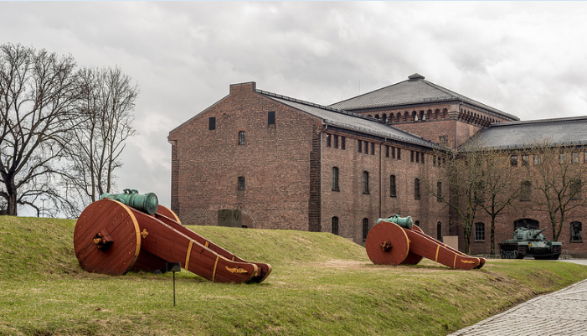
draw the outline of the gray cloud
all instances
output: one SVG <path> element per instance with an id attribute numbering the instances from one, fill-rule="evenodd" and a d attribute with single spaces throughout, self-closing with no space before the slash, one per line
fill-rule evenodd
<path id="1" fill-rule="evenodd" d="M 259 88 L 323 104 L 329 104 L 406 79 L 408 75 L 418 72 L 433 82 L 525 119 L 586 115 L 587 50 L 581 41 L 587 34 L 587 4 L 578 2 L 316 2 L 0 2 L 3 18 L 0 22 L 0 42 L 19 43 L 74 56 L 80 66 L 118 66 L 138 83 L 141 91 L 135 112 L 138 135 L 129 142 L 124 154 L 124 167 L 118 171 L 118 186 L 156 192 L 164 205 L 170 202 L 170 146 L 167 142 L 168 132 L 226 95 L 230 83 L 256 81 Z"/>

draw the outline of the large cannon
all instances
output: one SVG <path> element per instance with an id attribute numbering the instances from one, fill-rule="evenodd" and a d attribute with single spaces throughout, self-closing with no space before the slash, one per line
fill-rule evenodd
<path id="1" fill-rule="evenodd" d="M 263 263 L 252 263 L 238 257 L 182 225 L 174 212 L 158 203 L 156 195 L 152 193 L 141 195 L 135 190 L 127 190 L 122 194 L 104 194 L 101 199 L 89 205 L 80 215 L 74 231 L 74 249 L 78 260 L 82 268 L 89 272 L 117 275 L 121 275 L 131 271 L 164 271 L 166 262 L 180 263 L 183 268 L 214 282 L 251 283 L 263 281 L 271 272 L 271 265 Z"/>
<path id="2" fill-rule="evenodd" d="M 395 215 L 385 219 L 379 219 L 378 224 L 373 227 L 368 234 L 365 245 L 367 253 L 372 262 L 376 264 L 399 265 L 414 265 L 420 262 L 423 257 L 437 262 L 454 269 L 477 269 L 482 267 L 485 263 L 485 259 L 468 256 L 461 252 L 425 234 L 418 226 L 414 226 L 411 217 L 402 217 Z"/>

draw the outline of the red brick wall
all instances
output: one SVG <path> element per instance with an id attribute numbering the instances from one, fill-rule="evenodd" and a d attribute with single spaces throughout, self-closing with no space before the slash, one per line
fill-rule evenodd
<path id="1" fill-rule="evenodd" d="M 231 85 L 231 94 L 171 132 L 168 140 L 176 143 L 178 173 L 172 175 L 172 197 L 177 194 L 177 211 L 183 224 L 217 225 L 217 210 L 222 209 L 240 209 L 243 214 L 243 224 L 250 227 L 309 230 L 310 175 L 310 157 L 313 149 L 312 140 L 319 125 L 318 120 L 307 115 L 293 110 L 253 92 L 255 83 Z M 276 125 L 267 125 L 267 111 L 276 111 Z M 237 179 L 240 175 L 245 177 L 245 191 L 237 191 Z M 238 131 L 246 131 L 246 145 L 238 145 Z M 216 130 L 208 130 L 208 117 L 216 117 Z"/>

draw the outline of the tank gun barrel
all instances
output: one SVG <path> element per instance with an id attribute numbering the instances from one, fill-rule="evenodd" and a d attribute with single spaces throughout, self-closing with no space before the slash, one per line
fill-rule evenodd
<path id="1" fill-rule="evenodd" d="M 545 228 L 538 231 L 537 229 L 536 231 L 529 235 L 534 239 L 540 234 L 546 230 L 548 228 Z"/>

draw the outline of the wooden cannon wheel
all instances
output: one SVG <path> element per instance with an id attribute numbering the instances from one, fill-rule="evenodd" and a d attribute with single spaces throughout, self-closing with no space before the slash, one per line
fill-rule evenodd
<path id="1" fill-rule="evenodd" d="M 382 264 L 399 265 L 405 260 L 408 255 L 409 249 L 409 241 L 407 235 L 401 227 L 393 223 L 382 221 L 371 229 L 367 237 L 365 245 L 367 253 L 371 261 L 375 264 L 382 265 Z"/>
<path id="2" fill-rule="evenodd" d="M 74 231 L 74 249 L 78 260 L 82 268 L 89 272 L 117 275 L 125 274 L 132 266 L 138 257 L 141 249 L 141 236 L 138 223 L 135 217 L 128 207 L 121 203 L 110 199 L 103 199 L 89 205 L 80 215 Z"/>

